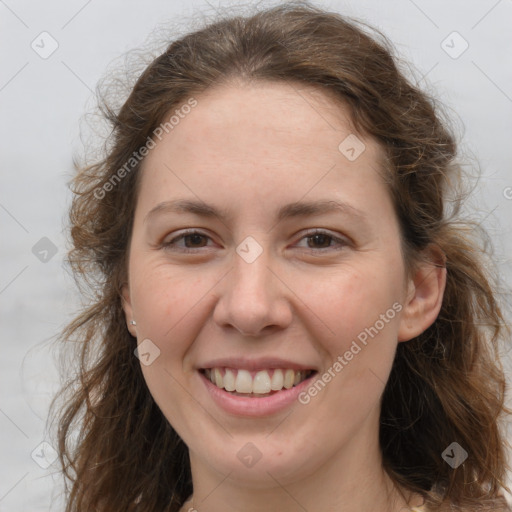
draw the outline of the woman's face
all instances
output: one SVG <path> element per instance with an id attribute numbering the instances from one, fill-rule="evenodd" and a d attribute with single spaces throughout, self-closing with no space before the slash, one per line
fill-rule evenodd
<path id="1" fill-rule="evenodd" d="M 347 455 L 378 450 L 379 401 L 389 375 L 398 341 L 410 338 L 411 326 L 403 308 L 410 290 L 401 253 L 399 231 L 391 199 L 378 171 L 383 154 L 374 141 L 353 133 L 345 111 L 315 89 L 279 83 L 219 87 L 197 97 L 197 105 L 179 119 L 145 158 L 130 248 L 129 285 L 124 292 L 127 322 L 135 318 L 137 325 L 128 327 L 138 339 L 142 371 L 153 398 L 190 450 L 192 468 L 243 480 L 257 486 L 276 479 L 282 484 L 303 478 Z"/>

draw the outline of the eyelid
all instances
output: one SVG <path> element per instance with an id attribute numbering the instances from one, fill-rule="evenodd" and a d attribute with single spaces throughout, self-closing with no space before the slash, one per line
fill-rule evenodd
<path id="1" fill-rule="evenodd" d="M 173 250 L 172 247 L 177 241 L 182 240 L 187 236 L 194 235 L 199 235 L 206 238 L 212 240 L 212 237 L 207 233 L 203 231 L 198 228 L 189 228 L 184 230 L 183 230 L 178 234 L 174 236 L 168 242 L 164 242 L 167 237 L 159 244 L 161 248 L 169 250 Z M 180 248 L 176 248 L 176 252 L 182 252 L 197 253 L 197 249 L 204 249 L 203 247 L 199 248 L 191 248 L 184 247 Z"/>
<path id="2" fill-rule="evenodd" d="M 343 235 L 337 235 L 326 229 L 320 228 L 311 228 L 303 232 L 298 241 L 299 241 L 318 234 L 327 236 L 342 246 L 341 248 L 329 247 L 316 249 L 312 248 L 305 248 L 304 250 L 308 252 L 323 252 L 339 250 L 342 248 L 352 244 L 352 240 Z M 163 249 L 174 250 L 177 252 L 188 253 L 193 253 L 197 254 L 198 251 L 204 252 L 205 247 L 191 248 L 184 247 L 176 248 L 175 242 L 183 239 L 188 235 L 199 235 L 212 240 L 211 236 L 198 228 L 189 228 L 184 230 L 172 238 L 170 241 L 166 242 L 165 241 L 160 244 Z M 172 249 L 174 244 L 175 249 Z"/>
<path id="3" fill-rule="evenodd" d="M 311 228 L 305 231 L 299 240 L 318 234 L 326 235 L 332 239 L 332 240 L 341 244 L 344 246 L 351 245 L 353 241 L 348 237 L 344 235 L 339 234 L 335 234 L 330 231 L 326 229 L 320 228 Z M 333 247 L 327 247 L 329 248 L 313 250 L 315 249 L 309 249 L 316 252 L 324 250 L 337 250 Z"/>

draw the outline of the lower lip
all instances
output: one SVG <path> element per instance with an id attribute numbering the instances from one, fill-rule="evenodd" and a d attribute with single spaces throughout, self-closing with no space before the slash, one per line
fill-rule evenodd
<path id="1" fill-rule="evenodd" d="M 239 416 L 245 416 L 258 417 L 270 415 L 278 412 L 288 407 L 298 400 L 298 395 L 310 385 L 312 379 L 316 374 L 316 372 L 296 386 L 289 389 L 284 389 L 266 397 L 246 397 L 234 395 L 216 386 L 202 373 L 198 372 L 213 400 L 216 404 L 227 412 Z"/>

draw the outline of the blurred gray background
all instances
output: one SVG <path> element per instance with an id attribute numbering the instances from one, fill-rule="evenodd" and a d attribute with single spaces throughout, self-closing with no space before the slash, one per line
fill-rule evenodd
<path id="1" fill-rule="evenodd" d="M 94 107 L 94 88 L 115 62 L 121 62 L 126 51 L 146 45 L 161 27 L 172 27 L 171 35 L 186 31 L 197 14 L 214 15 L 217 9 L 244 5 L 239 2 L 157 0 L 140 1 L 50 0 L 44 2 L 0 0 L 0 220 L 1 238 L 0 309 L 2 332 L 0 364 L 0 510 L 9 512 L 62 510 L 61 490 L 55 454 L 45 428 L 48 405 L 60 382 L 53 352 L 54 337 L 70 319 L 79 302 L 73 281 L 63 266 L 66 249 L 66 214 L 71 200 L 67 184 L 73 172 L 72 157 L 83 152 L 79 120 Z M 468 167 L 480 168 L 482 174 L 469 209 L 491 233 L 503 287 L 512 284 L 512 29 L 512 0 L 391 0 L 383 3 L 377 0 L 319 1 L 315 4 L 368 22 L 383 31 L 393 41 L 400 55 L 412 64 L 416 79 L 446 105 L 461 138 L 463 155 Z M 508 354 L 504 362 L 510 367 Z"/>

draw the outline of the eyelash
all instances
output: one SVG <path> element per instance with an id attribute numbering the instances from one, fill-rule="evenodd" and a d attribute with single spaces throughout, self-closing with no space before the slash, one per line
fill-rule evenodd
<path id="1" fill-rule="evenodd" d="M 176 250 L 176 242 L 189 236 L 197 235 L 211 239 L 208 235 L 196 230 L 188 230 L 177 236 L 168 242 L 161 243 L 161 245 L 164 250 L 175 250 L 179 252 L 196 254 L 198 249 L 203 249 L 203 247 L 193 248 L 189 248 L 183 247 Z M 311 251 L 316 252 L 320 251 L 321 252 L 331 250 L 340 251 L 344 246 L 350 245 L 348 241 L 333 235 L 326 231 L 318 229 L 314 229 L 307 232 L 300 240 L 310 238 L 316 235 L 322 235 L 326 236 L 333 241 L 338 242 L 342 247 L 335 249 L 330 247 L 317 249 L 308 249 Z"/>

